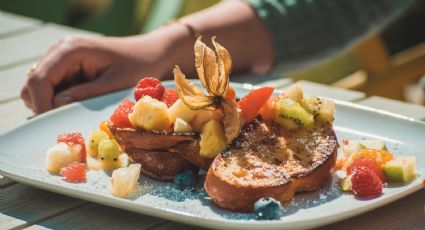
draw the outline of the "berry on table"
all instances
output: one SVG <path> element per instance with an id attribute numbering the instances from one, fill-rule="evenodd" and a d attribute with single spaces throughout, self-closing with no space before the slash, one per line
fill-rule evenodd
<path id="1" fill-rule="evenodd" d="M 271 197 L 264 197 L 266 198 L 262 198 L 255 202 L 254 207 L 254 211 L 257 217 L 257 219 L 264 220 L 270 220 L 277 219 L 279 215 L 281 207 L 281 205 L 278 201 Z"/>
<path id="2" fill-rule="evenodd" d="M 85 181 L 86 179 L 86 168 L 85 164 L 81 163 L 77 163 L 75 162 L 65 167 L 61 168 L 60 173 L 65 179 L 66 181 L 74 183 L 80 183 Z"/>
<path id="3" fill-rule="evenodd" d="M 363 167 L 365 167 L 369 169 L 375 173 L 380 179 L 383 184 L 386 180 L 386 178 L 384 172 L 378 164 L 375 159 L 371 158 L 366 158 L 362 157 L 354 160 L 352 164 L 347 168 L 347 174 L 349 175 L 355 172 L 358 168 Z"/>
<path id="4" fill-rule="evenodd" d="M 118 127 L 132 127 L 131 123 L 128 117 L 129 113 L 131 113 L 133 111 L 133 107 L 135 103 L 126 98 L 119 104 L 110 118 L 110 122 L 114 125 Z"/>
<path id="5" fill-rule="evenodd" d="M 175 176 L 174 180 L 174 184 L 175 184 L 177 188 L 181 190 L 192 189 L 195 187 L 197 180 L 197 175 L 194 171 L 188 170 L 183 170 Z"/>
<path id="6" fill-rule="evenodd" d="M 352 186 L 352 190 L 355 196 L 356 196 L 363 199 L 371 199 L 379 196 L 382 194 L 382 190 L 383 186 L 381 181 L 379 177 L 371 170 L 369 168 L 363 167 L 358 167 L 355 171 L 351 179 Z"/>
<path id="7" fill-rule="evenodd" d="M 165 90 L 164 86 L 161 83 L 158 79 L 150 77 L 146 77 L 139 81 L 134 90 L 134 96 L 136 101 L 137 101 L 144 96 L 148 95 L 149 96 L 158 100 L 161 100 L 164 94 Z"/>

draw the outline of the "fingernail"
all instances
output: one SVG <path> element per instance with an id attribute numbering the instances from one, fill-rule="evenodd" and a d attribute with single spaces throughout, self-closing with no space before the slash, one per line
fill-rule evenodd
<path id="1" fill-rule="evenodd" d="M 75 98 L 71 96 L 60 96 L 56 97 L 54 101 L 55 107 L 59 107 L 70 103 L 76 100 L 75 99 Z"/>

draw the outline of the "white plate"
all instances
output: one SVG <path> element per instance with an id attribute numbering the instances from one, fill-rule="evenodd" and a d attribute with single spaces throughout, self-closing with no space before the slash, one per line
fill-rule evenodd
<path id="1" fill-rule="evenodd" d="M 268 221 L 257 221 L 252 214 L 233 213 L 219 208 L 208 198 L 201 186 L 195 192 L 175 190 L 171 183 L 159 182 L 142 177 L 140 181 L 142 188 L 138 195 L 130 199 L 117 198 L 108 194 L 107 189 L 110 180 L 108 173 L 89 171 L 87 183 L 75 184 L 65 182 L 58 176 L 49 175 L 44 169 L 44 158 L 46 149 L 53 145 L 58 134 L 65 132 L 81 132 L 86 135 L 92 130 L 96 128 L 99 122 L 108 118 L 118 103 L 125 97 L 132 97 L 132 90 L 127 90 L 73 104 L 37 117 L 23 125 L 0 136 L 0 170 L 1 174 L 23 183 L 48 190 L 110 206 L 195 225 L 214 228 L 255 229 L 285 229 L 308 228 L 316 227 L 357 215 L 399 199 L 420 189 L 425 169 L 425 123 L 350 103 L 336 101 L 336 112 L 335 129 L 339 140 L 369 138 L 385 140 L 390 150 L 396 155 L 412 155 L 416 157 L 418 176 L 414 181 L 404 186 L 384 187 L 384 194 L 378 198 L 366 201 L 357 199 L 352 195 L 342 194 L 335 182 L 330 183 L 317 192 L 298 194 L 293 201 L 285 203 L 280 220 Z M 250 85 L 232 84 L 239 95 L 244 95 L 249 91 Z M 165 82 L 165 86 L 173 86 L 173 82 Z"/>

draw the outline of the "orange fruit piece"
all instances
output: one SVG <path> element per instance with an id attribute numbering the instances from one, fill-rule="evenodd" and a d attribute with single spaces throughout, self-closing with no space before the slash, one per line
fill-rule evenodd
<path id="1" fill-rule="evenodd" d="M 259 113 L 263 119 L 267 120 L 271 120 L 273 119 L 275 114 L 276 102 L 279 99 L 276 97 L 272 97 L 267 100 L 266 104 L 264 104 Z"/>
<path id="2" fill-rule="evenodd" d="M 108 126 L 108 122 L 106 121 L 102 121 L 99 125 L 99 129 L 108 135 L 109 138 L 112 139 L 114 138 L 111 131 L 110 130 Z"/>
<path id="3" fill-rule="evenodd" d="M 363 157 L 366 158 L 370 158 L 375 159 L 379 166 L 393 159 L 393 157 L 391 153 L 387 151 L 383 150 L 369 149 L 361 149 L 353 156 L 353 160 Z"/>
<path id="4" fill-rule="evenodd" d="M 249 123 L 252 122 L 259 113 L 260 110 L 267 101 L 271 96 L 275 88 L 271 87 L 261 87 L 263 88 L 259 88 L 252 91 L 242 98 L 239 100 L 238 105 L 241 110 L 245 123 Z"/>

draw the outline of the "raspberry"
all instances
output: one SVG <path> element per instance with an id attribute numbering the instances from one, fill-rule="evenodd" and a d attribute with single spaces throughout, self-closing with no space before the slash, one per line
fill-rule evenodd
<path id="1" fill-rule="evenodd" d="M 168 107 L 171 107 L 179 98 L 176 90 L 174 89 L 168 89 L 164 94 L 162 100 L 162 101 L 166 103 Z"/>
<path id="2" fill-rule="evenodd" d="M 58 135 L 57 139 L 57 143 L 62 142 L 63 142 L 69 145 L 68 146 L 76 144 L 80 145 L 82 147 L 81 158 L 80 162 L 83 162 L 83 164 L 86 160 L 86 155 L 85 142 L 83 137 L 81 133 L 76 132 L 74 133 L 65 133 Z"/>
<path id="3" fill-rule="evenodd" d="M 359 167 L 365 167 L 369 169 L 375 173 L 380 179 L 383 184 L 386 180 L 385 175 L 383 171 L 377 163 L 375 159 L 371 158 L 366 158 L 362 157 L 354 160 L 352 164 L 347 168 L 347 173 L 350 174 L 354 173 Z"/>
<path id="4" fill-rule="evenodd" d="M 158 79 L 151 77 L 146 77 L 142 79 L 137 83 L 136 88 L 145 88 L 154 87 L 158 85 L 161 85 L 161 83 Z"/>
<path id="5" fill-rule="evenodd" d="M 371 199 L 380 196 L 382 193 L 382 188 L 383 186 L 381 181 L 377 175 L 371 170 L 365 167 L 361 167 L 357 168 L 353 175 L 351 179 L 352 185 L 352 190 L 355 196 L 356 196 L 363 199 Z"/>
<path id="6" fill-rule="evenodd" d="M 161 83 L 158 79 L 147 77 L 139 81 L 134 90 L 134 96 L 136 101 L 137 101 L 144 96 L 147 95 L 158 100 L 161 100 L 164 94 L 165 90 Z"/>
<path id="7" fill-rule="evenodd" d="M 132 126 L 127 115 L 133 111 L 133 107 L 135 103 L 126 98 L 119 104 L 110 118 L 110 122 L 114 125 L 118 127 L 132 127 Z"/>
<path id="8" fill-rule="evenodd" d="M 86 179 L 86 169 L 85 164 L 81 163 L 72 163 L 66 167 L 61 168 L 60 173 L 68 182 L 77 183 L 84 182 Z"/>

